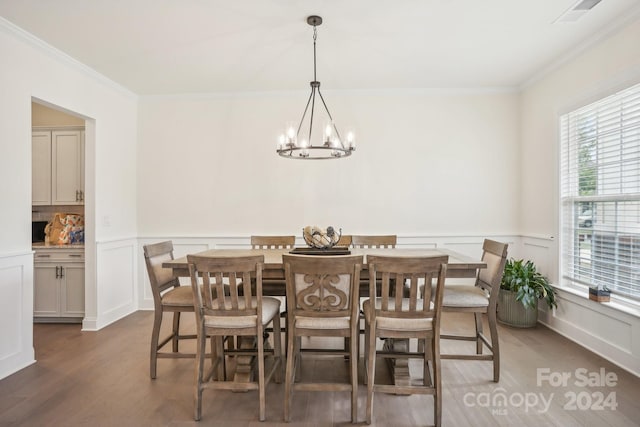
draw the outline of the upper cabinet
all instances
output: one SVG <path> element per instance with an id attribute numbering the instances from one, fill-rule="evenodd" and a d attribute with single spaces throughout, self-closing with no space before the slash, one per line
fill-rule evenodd
<path id="1" fill-rule="evenodd" d="M 32 205 L 51 205 L 51 132 L 40 132 L 32 132 Z"/>
<path id="2" fill-rule="evenodd" d="M 32 192 L 32 205 L 84 205 L 84 130 L 53 130 L 51 131 L 33 131 L 32 136 L 32 181 L 33 185 Z"/>

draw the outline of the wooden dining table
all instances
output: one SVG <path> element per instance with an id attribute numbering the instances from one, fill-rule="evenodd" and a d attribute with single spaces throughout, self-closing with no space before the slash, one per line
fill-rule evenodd
<path id="1" fill-rule="evenodd" d="M 479 259 L 472 258 L 449 249 L 433 248 L 424 249 L 418 248 L 349 248 L 350 255 L 363 255 L 364 261 L 362 279 L 368 279 L 366 263 L 368 255 L 399 256 L 427 256 L 432 257 L 448 255 L 447 278 L 475 278 L 479 268 L 486 268 L 486 263 Z M 264 255 L 263 279 L 279 279 L 284 281 L 285 277 L 282 255 L 290 253 L 292 249 L 210 249 L 194 254 L 199 256 L 218 257 L 230 257 Z M 390 362 L 394 383 L 407 385 L 411 383 L 408 361 L 407 359 L 399 359 Z M 176 276 L 183 277 L 190 277 L 186 256 L 163 262 L 163 268 L 171 268 Z M 249 382 L 251 374 L 251 361 L 248 359 L 243 361 L 238 361 L 238 366 L 236 370 L 236 379 L 242 378 Z M 385 345 L 392 345 L 395 349 L 408 351 L 408 340 L 387 341 Z M 362 285 L 368 292 L 368 281 L 363 280 Z M 278 295 L 284 295 L 280 291 Z"/>
<path id="2" fill-rule="evenodd" d="M 449 255 L 447 278 L 464 278 L 475 277 L 478 268 L 486 268 L 486 263 L 478 259 L 472 258 L 449 249 L 431 248 L 422 249 L 418 248 L 349 248 L 351 255 L 363 255 L 366 270 L 367 255 L 401 256 L 438 256 Z M 199 256 L 220 257 L 230 257 L 264 255 L 265 259 L 263 273 L 263 278 L 284 279 L 284 269 L 281 255 L 290 253 L 292 249 L 210 249 L 194 254 Z M 186 256 L 163 262 L 163 267 L 172 269 L 177 276 L 184 277 L 190 277 Z"/>

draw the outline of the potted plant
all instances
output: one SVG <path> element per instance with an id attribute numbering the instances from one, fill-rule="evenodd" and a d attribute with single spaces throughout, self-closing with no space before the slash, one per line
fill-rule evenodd
<path id="1" fill-rule="evenodd" d="M 498 307 L 498 320 L 510 326 L 519 327 L 532 327 L 536 325 L 538 312 L 538 301 L 544 298 L 549 308 L 557 307 L 556 291 L 551 287 L 547 278 L 537 271 L 535 264 L 531 261 L 517 260 L 511 258 L 506 262 L 500 288 Z"/>

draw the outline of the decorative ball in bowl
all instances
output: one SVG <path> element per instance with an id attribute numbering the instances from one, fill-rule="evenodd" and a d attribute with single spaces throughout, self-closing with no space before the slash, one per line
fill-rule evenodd
<path id="1" fill-rule="evenodd" d="M 321 249 L 327 249 L 331 248 L 337 244 L 341 236 L 341 230 L 335 231 L 334 227 L 330 226 L 325 229 L 317 226 L 306 226 L 303 230 L 303 237 L 308 246 L 311 247 Z"/>

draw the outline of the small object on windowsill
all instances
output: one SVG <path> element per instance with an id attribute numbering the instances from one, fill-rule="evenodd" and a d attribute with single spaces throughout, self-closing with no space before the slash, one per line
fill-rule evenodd
<path id="1" fill-rule="evenodd" d="M 591 287 L 589 289 L 589 299 L 598 302 L 610 302 L 610 291 L 607 287 L 602 285 Z"/>

